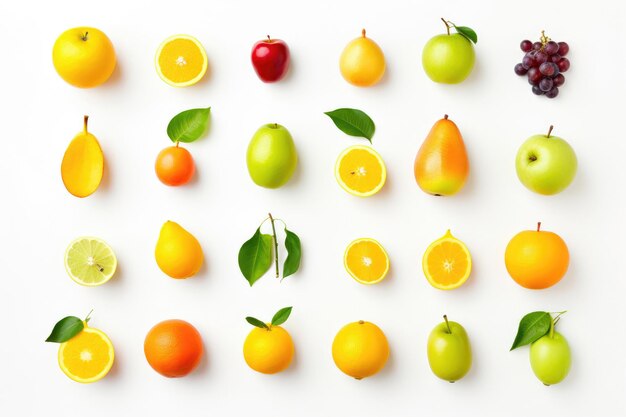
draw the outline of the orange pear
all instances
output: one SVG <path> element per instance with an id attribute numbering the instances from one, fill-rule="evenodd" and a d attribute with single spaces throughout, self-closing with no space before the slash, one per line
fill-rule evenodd
<path id="1" fill-rule="evenodd" d="M 448 119 L 448 114 L 435 123 L 418 151 L 414 164 L 414 174 L 419 187 L 425 192 L 437 196 L 445 196 L 454 195 L 462 189 L 469 173 L 469 163 L 465 146 L 461 133 L 455 123 Z"/>
<path id="2" fill-rule="evenodd" d="M 96 137 L 87 131 L 88 116 L 84 116 L 84 126 L 83 131 L 76 135 L 67 148 L 63 158 L 61 168 L 62 180 L 67 190 L 74 196 L 83 198 L 88 196 L 95 192 L 100 184 L 103 176 L 104 164 L 104 158 L 102 150 Z"/>

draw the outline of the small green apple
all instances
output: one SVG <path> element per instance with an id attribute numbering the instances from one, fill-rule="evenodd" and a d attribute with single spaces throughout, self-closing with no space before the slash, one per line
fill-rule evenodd
<path id="1" fill-rule="evenodd" d="M 447 34 L 443 34 L 437 35 L 430 39 L 425 46 L 422 53 L 422 62 L 424 70 L 430 79 L 438 83 L 455 84 L 460 83 L 468 77 L 472 70 L 475 62 L 475 53 L 472 42 L 476 43 L 476 35 L 471 29 L 464 27 L 457 27 L 452 25 L 459 33 L 450 34 L 451 23 L 443 19 L 447 29 Z M 473 35 L 472 41 L 468 38 Z"/>
<path id="2" fill-rule="evenodd" d="M 444 321 L 436 326 L 431 332 L 428 340 L 427 351 L 430 368 L 437 377 L 450 382 L 454 382 L 464 377 L 471 368 L 472 360 L 471 348 L 468 336 L 463 326 L 456 322 L 448 321 L 447 316 L 444 314 Z"/>
<path id="3" fill-rule="evenodd" d="M 571 364 L 571 354 L 569 345 L 565 337 L 552 329 L 552 331 L 531 344 L 530 349 L 530 361 L 532 369 L 538 379 L 546 385 L 551 385 L 559 383 L 566 377 L 569 372 Z"/>
<path id="4" fill-rule="evenodd" d="M 258 129 L 250 141 L 247 151 L 247 165 L 250 176 L 257 185 L 268 188 L 277 188 L 287 183 L 292 176 L 296 168 L 298 159 L 294 142 L 292 136 L 286 128 L 278 124 L 267 124 Z"/>
<path id="5" fill-rule="evenodd" d="M 550 135 L 554 126 L 551 126 L 547 135 L 535 135 L 527 139 L 518 150 L 516 161 L 516 169 L 518 177 L 524 186 L 537 193 L 547 195 L 557 194 L 567 188 L 574 178 L 577 170 L 577 158 L 573 149 L 564 139 Z"/>

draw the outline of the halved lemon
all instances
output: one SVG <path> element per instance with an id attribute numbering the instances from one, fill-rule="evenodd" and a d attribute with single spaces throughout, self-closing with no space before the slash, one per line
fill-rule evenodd
<path id="1" fill-rule="evenodd" d="M 468 278 L 471 272 L 472 264 L 471 256 L 468 249 L 464 243 L 453 236 L 449 229 L 445 235 L 431 244 L 426 250 L 423 256 L 422 264 L 424 273 L 428 281 L 433 287 L 444 290 L 449 290 L 457 288 L 463 284 Z"/>
<path id="2" fill-rule="evenodd" d="M 114 348 L 108 336 L 98 329 L 88 327 L 85 322 L 85 328 L 77 335 L 60 345 L 58 353 L 58 360 L 60 368 L 68 377 L 77 382 L 84 383 L 90 383 L 95 382 L 103 378 L 110 370 L 114 362 Z"/>
<path id="3" fill-rule="evenodd" d="M 384 186 L 386 179 L 386 166 L 380 155 L 370 147 L 361 145 L 355 145 L 344 150 L 338 157 L 335 167 L 335 176 L 339 184 L 344 190 L 353 195 L 363 197 L 367 197 L 375 194 Z"/>
<path id="4" fill-rule="evenodd" d="M 177 87 L 183 87 L 195 84 L 202 79 L 207 70 L 208 64 L 208 60 L 205 49 L 197 39 L 188 35 L 174 35 L 164 40 L 157 50 L 155 58 L 155 64 L 157 72 L 161 79 L 170 85 Z"/>
<path id="5" fill-rule="evenodd" d="M 104 284 L 111 279 L 115 272 L 117 265 L 117 260 L 113 251 L 109 245 L 101 239 L 94 237 L 80 237 L 71 242 L 65 253 L 65 267 L 68 274 L 72 279 L 79 284 L 86 286 L 96 286 Z"/>
<path id="6" fill-rule="evenodd" d="M 383 280 L 387 274 L 390 266 L 389 258 L 385 250 L 379 242 L 370 238 L 361 238 L 355 240 L 349 244 L 344 253 L 344 265 L 348 273 L 359 283 L 368 285 L 375 284 Z"/>

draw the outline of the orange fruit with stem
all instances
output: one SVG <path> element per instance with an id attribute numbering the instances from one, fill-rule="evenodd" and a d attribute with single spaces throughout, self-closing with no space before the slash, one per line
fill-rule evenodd
<path id="1" fill-rule="evenodd" d="M 505 262 L 508 273 L 519 285 L 529 289 L 543 289 L 553 286 L 561 280 L 567 271 L 569 264 L 569 250 L 563 239 L 556 233 L 541 230 L 541 222 L 539 222 L 536 230 L 523 231 L 514 236 L 507 246 L 505 253 Z"/>
<path id="2" fill-rule="evenodd" d="M 204 352 L 201 335 L 194 326 L 187 322 L 182 320 L 166 320 L 155 325 L 148 333 L 144 342 L 144 352 L 147 360 L 151 367 L 157 372 L 166 377 L 173 378 L 186 376 L 194 370 L 199 364 Z"/>
<path id="3" fill-rule="evenodd" d="M 188 150 L 179 146 L 178 141 L 175 146 L 168 147 L 164 149 L 158 154 L 155 165 L 155 171 L 160 181 L 165 184 L 171 186 L 179 186 L 188 183 L 192 178 L 195 172 L 195 164 L 193 158 Z"/>

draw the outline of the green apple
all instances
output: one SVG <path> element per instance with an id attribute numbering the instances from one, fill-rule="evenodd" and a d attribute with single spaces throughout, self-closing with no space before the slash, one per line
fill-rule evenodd
<path id="1" fill-rule="evenodd" d="M 556 331 L 552 331 L 531 344 L 530 349 L 530 361 L 532 369 L 538 379 L 546 385 L 551 385 L 559 383 L 566 377 L 569 372 L 571 364 L 571 354 L 569 345 L 565 337 Z"/>
<path id="2" fill-rule="evenodd" d="M 518 150 L 516 161 L 516 169 L 518 177 L 524 186 L 537 193 L 547 195 L 557 194 L 565 189 L 574 179 L 577 169 L 577 157 L 572 147 L 564 139 L 554 136 L 550 136 L 553 127 L 551 126 L 547 135 L 536 135 L 527 139 Z"/>
<path id="3" fill-rule="evenodd" d="M 475 61 L 475 52 L 471 41 L 464 34 L 458 33 L 450 34 L 451 23 L 443 19 L 448 33 L 437 35 L 430 39 L 425 46 L 422 53 L 422 62 L 424 70 L 430 79 L 438 83 L 455 84 L 459 83 L 466 79 L 472 71 Z M 459 32 L 463 31 L 466 35 L 468 29 L 474 36 L 474 44 L 476 41 L 475 32 L 468 28 L 464 27 L 458 27 L 451 25 Z"/>
<path id="4" fill-rule="evenodd" d="M 437 377 L 450 382 L 454 382 L 464 377 L 471 368 L 472 360 L 471 348 L 468 336 L 463 326 L 456 322 L 448 321 L 447 316 L 444 315 L 444 321 L 436 326 L 431 332 L 428 339 L 427 352 L 430 368 Z"/>
<path id="5" fill-rule="evenodd" d="M 296 168 L 298 159 L 294 142 L 292 136 L 286 128 L 278 124 L 267 124 L 259 128 L 250 141 L 247 151 L 247 165 L 250 176 L 257 185 L 268 188 L 277 188 L 287 183 L 292 176 Z"/>

